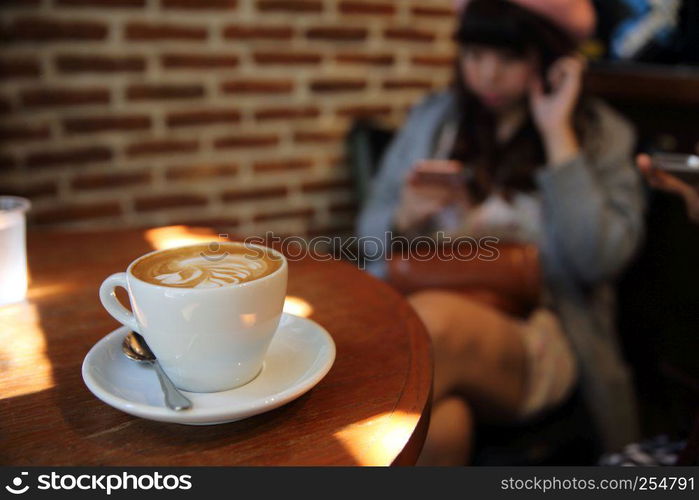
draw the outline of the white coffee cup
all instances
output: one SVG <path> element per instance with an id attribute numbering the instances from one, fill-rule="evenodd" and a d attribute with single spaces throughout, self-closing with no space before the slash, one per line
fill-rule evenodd
<path id="1" fill-rule="evenodd" d="M 254 379 L 261 370 L 264 358 L 281 318 L 287 286 L 288 266 L 285 257 L 276 250 L 246 243 L 245 247 L 265 252 L 276 259 L 281 259 L 281 265 L 270 274 L 249 281 L 210 288 L 180 288 L 158 285 L 137 278 L 132 272 L 134 265 L 145 258 L 166 250 L 154 251 L 131 262 L 126 271 L 109 276 L 100 286 L 100 299 L 106 310 L 118 321 L 143 336 L 164 370 L 178 388 L 193 392 L 214 392 L 228 390 L 245 384 Z M 120 303 L 114 292 L 118 286 L 127 290 L 133 313 Z"/>

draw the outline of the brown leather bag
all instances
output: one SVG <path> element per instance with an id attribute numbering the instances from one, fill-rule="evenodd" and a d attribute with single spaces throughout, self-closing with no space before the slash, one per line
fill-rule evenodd
<path id="1" fill-rule="evenodd" d="M 429 258 L 416 258 L 413 253 L 395 253 L 388 261 L 388 282 L 404 294 L 408 294 L 427 289 L 445 289 L 459 292 L 514 316 L 526 317 L 538 303 L 541 291 L 541 277 L 538 250 L 535 245 L 511 244 L 501 244 L 492 246 L 500 253 L 495 259 L 487 260 L 476 258 L 466 260 L 449 257 L 454 255 L 454 248 L 441 246 L 439 252 L 435 251 Z"/>

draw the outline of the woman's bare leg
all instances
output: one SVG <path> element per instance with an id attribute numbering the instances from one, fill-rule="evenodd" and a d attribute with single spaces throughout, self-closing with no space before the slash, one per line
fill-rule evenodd
<path id="1" fill-rule="evenodd" d="M 435 368 L 431 421 L 423 451 L 417 465 L 465 465 L 472 443 L 473 423 L 473 412 L 488 420 L 505 420 L 512 417 L 523 402 L 527 367 L 525 347 L 518 329 L 522 327 L 517 321 L 493 309 L 453 292 L 435 290 L 422 292 L 410 296 L 409 300 L 423 321 L 432 339 Z"/>
<path id="2" fill-rule="evenodd" d="M 426 442 L 416 465 L 437 466 L 451 466 L 466 465 L 470 452 L 473 421 L 473 417 L 470 409 L 461 397 L 449 397 L 439 402 L 433 409 Z"/>
<path id="3" fill-rule="evenodd" d="M 519 329 L 523 328 L 518 321 L 490 307 L 470 300 L 462 294 L 446 291 L 435 290 L 420 292 L 411 296 L 409 300 L 425 324 L 432 340 L 435 366 L 434 399 L 435 406 L 447 396 L 462 395 L 477 415 L 490 419 L 507 419 L 512 417 L 523 402 L 527 372 L 525 347 Z"/>

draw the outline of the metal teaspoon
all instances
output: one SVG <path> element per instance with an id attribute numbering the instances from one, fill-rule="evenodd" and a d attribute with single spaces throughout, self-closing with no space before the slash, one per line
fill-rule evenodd
<path id="1" fill-rule="evenodd" d="M 130 331 L 124 339 L 122 346 L 123 353 L 130 359 L 138 362 L 151 364 L 155 369 L 162 389 L 164 393 L 166 406 L 176 411 L 180 411 L 190 408 L 192 404 L 174 385 L 162 369 L 156 358 L 148 346 L 144 338 L 138 333 Z"/>

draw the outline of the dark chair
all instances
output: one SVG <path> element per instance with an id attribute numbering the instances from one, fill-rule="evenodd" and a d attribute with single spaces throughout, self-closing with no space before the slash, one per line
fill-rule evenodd
<path id="1" fill-rule="evenodd" d="M 369 194 L 372 180 L 379 168 L 382 156 L 395 133 L 391 130 L 382 127 L 372 120 L 366 119 L 359 119 L 354 122 L 346 138 L 346 147 L 349 164 L 355 187 L 356 196 L 360 209 L 364 204 Z"/>
<path id="2" fill-rule="evenodd" d="M 646 220 L 646 240 L 638 258 L 621 279 L 619 290 L 618 327 L 624 349 L 634 373 L 641 411 L 643 435 L 647 437 L 665 433 L 674 439 L 688 437 L 694 424 L 694 439 L 684 457 L 684 464 L 699 460 L 699 365 L 696 360 L 696 354 L 699 350 L 699 264 L 699 228 L 688 221 L 683 203 L 676 197 L 652 190 Z"/>

